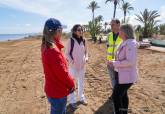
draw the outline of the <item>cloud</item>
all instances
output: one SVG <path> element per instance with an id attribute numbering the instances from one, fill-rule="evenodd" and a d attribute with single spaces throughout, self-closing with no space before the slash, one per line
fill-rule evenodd
<path id="1" fill-rule="evenodd" d="M 27 27 L 31 26 L 32 25 L 28 23 L 24 25 L 26 26 Z"/>
<path id="2" fill-rule="evenodd" d="M 55 17 L 61 20 L 67 20 L 69 19 L 65 19 L 66 15 L 69 17 L 75 15 L 75 17 L 76 19 L 79 14 L 79 13 L 83 13 L 83 16 L 87 16 L 86 13 L 90 12 L 87 9 L 87 5 L 89 1 L 87 0 L 83 1 L 85 0 L 76 1 L 78 0 L 67 0 L 63 1 L 59 0 L 1 0 L 0 3 L 0 7 L 5 6 L 14 9 L 22 11 L 27 12 L 38 14 L 47 17 Z M 72 18 L 73 20 L 73 17 Z"/>
<path id="3" fill-rule="evenodd" d="M 87 24 L 90 19 L 91 21 L 92 15 L 91 10 L 87 9 L 87 7 L 90 3 L 93 0 L 0 0 L 0 7 L 5 7 L 9 8 L 14 9 L 25 12 L 32 13 L 43 16 L 43 20 L 44 18 L 45 20 L 50 17 L 53 17 L 58 19 L 63 23 L 61 24 L 67 25 L 67 27 L 66 31 L 70 31 L 70 30 L 74 24 L 79 24 L 77 23 L 83 24 Z M 113 15 L 113 4 L 111 3 L 105 4 L 105 0 L 95 0 L 98 4 L 101 7 L 95 11 L 95 16 L 102 15 L 105 21 L 109 22 L 111 19 Z M 137 17 L 136 16 L 131 14 L 139 14 L 139 11 L 143 11 L 141 8 L 141 6 L 137 7 L 135 7 L 137 5 L 135 5 L 138 0 L 128 0 L 133 6 L 135 9 L 134 11 L 131 11 L 129 24 L 136 25 L 141 24 L 135 18 Z M 35 24 L 26 20 L 25 21 L 27 22 L 25 22 L 19 26 L 21 28 L 23 27 L 21 26 L 26 26 L 27 31 L 39 31 L 43 26 L 43 21 L 35 27 Z M 165 5 L 163 5 L 159 10 L 160 15 L 159 20 L 161 20 L 161 22 L 165 22 Z M 122 9 L 117 9 L 116 18 L 120 18 L 119 19 L 123 18 L 123 11 L 120 10 Z M 9 16 L 11 17 L 14 18 L 17 18 L 17 14 L 13 14 Z M 14 28 L 11 28 L 11 30 L 14 30 Z M 17 28 L 18 32 L 20 30 Z"/>
<path id="4" fill-rule="evenodd" d="M 142 25 L 137 19 L 136 21 L 136 16 L 134 15 L 130 15 L 132 16 L 126 16 L 126 22 L 128 19 L 128 24 L 130 24 L 134 26 L 138 25 Z M 119 19 L 122 21 L 123 19 L 123 17 Z"/>
<path id="5" fill-rule="evenodd" d="M 46 2 L 43 1 L 45 0 L 34 0 L 36 1 L 32 0 L 34 1 L 30 0 L 32 1 L 26 0 L 2 0 L 1 2 L 0 0 L 0 5 L 9 7 L 15 9 L 23 11 L 37 14 L 45 16 L 49 16 L 53 14 L 53 13 L 48 6 L 48 4 L 52 2 L 53 1 L 49 0 Z M 56 0 L 54 0 L 55 3 Z"/>
<path id="6" fill-rule="evenodd" d="M 74 12 L 78 10 L 74 10 L 77 8 L 80 9 L 81 5 L 83 9 L 87 8 L 87 4 L 91 3 L 87 0 L 81 0 L 79 1 L 75 0 L 71 0 L 67 1 L 69 0 L 64 1 L 58 0 L 1 0 L 0 2 L 0 6 L 7 6 L 7 7 L 23 11 L 37 14 L 42 15 L 47 17 L 54 16 L 57 14 L 64 12 L 66 11 L 64 10 L 68 9 L 70 10 Z M 67 10 L 67 14 L 68 12 L 68 10 Z"/>
<path id="7" fill-rule="evenodd" d="M 43 16 L 46 19 L 52 17 L 59 19 L 62 23 L 70 27 L 71 26 L 73 26 L 73 24 L 81 22 L 87 23 L 90 17 L 89 16 L 90 12 L 87 8 L 87 6 L 89 3 L 89 1 L 87 0 L 79 0 L 81 1 L 73 0 L 67 0 L 63 1 L 59 0 L 0 0 L 0 7 L 7 7 L 13 9 L 15 9 L 21 11 L 35 14 Z M 15 16 L 11 16 L 12 18 L 16 17 L 16 13 Z M 30 25 L 25 25 L 28 26 Z M 81 13 L 81 17 L 80 15 Z M 70 31 L 70 28 L 69 29 Z"/>
<path id="8" fill-rule="evenodd" d="M 17 16 L 14 14 L 9 15 L 11 18 L 16 19 Z"/>
<path id="9" fill-rule="evenodd" d="M 136 25 L 141 25 L 141 24 L 137 19 L 136 21 L 136 16 L 134 15 L 130 16 L 129 17 L 129 24 Z"/>
<path id="10" fill-rule="evenodd" d="M 163 6 L 161 6 L 159 10 L 160 17 L 156 18 L 162 22 L 159 23 L 165 23 L 165 5 Z"/>
<path id="11" fill-rule="evenodd" d="M 129 3 L 132 4 L 136 2 L 136 0 L 128 0 Z"/>

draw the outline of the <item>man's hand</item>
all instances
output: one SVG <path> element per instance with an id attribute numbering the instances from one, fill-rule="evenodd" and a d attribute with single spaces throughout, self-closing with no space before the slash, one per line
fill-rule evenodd
<path id="1" fill-rule="evenodd" d="M 113 61 L 110 61 L 109 59 L 108 63 L 109 65 L 113 65 Z"/>
<path id="2" fill-rule="evenodd" d="M 113 61 L 109 61 L 111 60 L 107 61 L 107 64 L 108 66 L 113 68 L 114 66 L 113 65 Z"/>
<path id="3" fill-rule="evenodd" d="M 85 62 L 88 62 L 88 57 L 86 57 L 85 60 Z"/>

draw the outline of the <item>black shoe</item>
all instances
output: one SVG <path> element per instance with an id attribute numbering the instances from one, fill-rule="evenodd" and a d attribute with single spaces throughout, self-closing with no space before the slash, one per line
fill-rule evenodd
<path id="1" fill-rule="evenodd" d="M 73 111 L 77 109 L 77 107 L 76 103 L 71 103 L 70 106 L 71 110 L 73 110 Z"/>
<path id="2" fill-rule="evenodd" d="M 85 100 L 81 100 L 80 103 L 86 106 L 87 104 L 88 106 L 88 102 Z"/>
<path id="3" fill-rule="evenodd" d="M 112 95 L 108 98 L 110 100 L 108 101 L 113 101 Z"/>

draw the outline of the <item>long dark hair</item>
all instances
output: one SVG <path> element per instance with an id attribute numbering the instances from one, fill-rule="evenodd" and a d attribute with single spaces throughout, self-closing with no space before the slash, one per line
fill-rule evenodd
<path id="1" fill-rule="evenodd" d="M 53 30 L 49 30 L 47 26 L 45 26 L 43 30 L 43 34 L 41 47 L 44 48 L 49 48 L 53 46 L 53 38 L 56 33 L 56 30 L 51 29 Z"/>

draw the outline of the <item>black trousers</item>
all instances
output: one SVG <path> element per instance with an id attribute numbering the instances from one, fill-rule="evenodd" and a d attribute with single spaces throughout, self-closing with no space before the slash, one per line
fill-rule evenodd
<path id="1" fill-rule="evenodd" d="M 132 83 L 128 84 L 121 84 L 117 83 L 114 88 L 113 93 L 112 95 L 115 109 L 115 114 L 128 114 L 128 110 L 129 100 L 127 92 L 128 90 L 132 85 Z M 118 78 L 118 73 L 116 75 Z M 118 79 L 117 77 L 116 79 Z M 118 83 L 118 80 L 117 81 Z"/>

